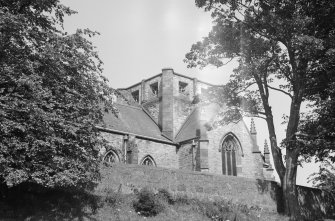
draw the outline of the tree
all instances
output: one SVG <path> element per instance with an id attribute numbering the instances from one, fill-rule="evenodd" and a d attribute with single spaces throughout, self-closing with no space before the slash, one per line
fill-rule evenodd
<path id="1" fill-rule="evenodd" d="M 313 111 L 302 119 L 299 129 L 299 138 L 303 144 L 301 153 L 304 160 L 309 161 L 314 160 L 321 163 L 319 172 L 313 174 L 309 177 L 314 186 L 327 191 L 333 194 L 335 194 L 335 152 L 335 116 L 334 112 L 335 104 L 335 84 L 334 81 L 320 94 L 313 95 L 312 99 Z M 335 76 L 333 72 L 330 78 Z"/>
<path id="2" fill-rule="evenodd" d="M 223 66 L 225 58 L 231 60 L 235 58 L 239 61 L 239 66 L 235 71 L 225 89 L 231 94 L 227 97 L 245 96 L 250 99 L 260 101 L 260 105 L 254 105 L 252 113 L 266 120 L 268 128 L 271 148 L 275 167 L 280 179 L 283 190 L 285 213 L 291 216 L 292 220 L 299 220 L 301 216 L 297 199 L 296 182 L 296 176 L 299 156 L 304 147 L 297 135 L 300 118 L 301 103 L 308 98 L 312 92 L 318 92 L 313 85 L 325 72 L 329 71 L 329 67 L 323 65 L 328 55 L 334 56 L 334 48 L 331 42 L 334 37 L 335 29 L 335 5 L 332 1 L 322 0 L 318 1 L 258 0 L 254 1 L 248 0 L 196 0 L 196 5 L 212 13 L 214 20 L 214 26 L 207 37 L 193 45 L 185 60 L 189 68 L 196 67 L 204 67 L 208 65 Z M 282 144 L 286 151 L 285 159 L 277 141 L 272 109 L 269 103 L 270 90 L 279 91 L 291 99 L 290 111 L 287 121 L 286 137 Z M 328 82 L 323 81 L 323 86 L 327 87 Z"/>
<path id="3" fill-rule="evenodd" d="M 309 177 L 314 186 L 334 194 L 335 182 L 334 176 L 335 168 L 334 164 L 335 162 L 335 116 L 334 112 L 335 104 L 335 63 L 334 50 L 330 50 L 325 56 L 321 66 L 323 71 L 319 74 L 320 78 L 316 78 L 309 82 L 313 88 L 322 89 L 320 90 L 312 90 L 308 91 L 308 99 L 310 102 L 309 106 L 311 107 L 312 111 L 304 116 L 303 117 L 299 126 L 299 138 L 302 144 L 302 150 L 301 152 L 303 160 L 309 161 L 314 160 L 317 162 L 321 163 L 319 172 L 313 174 Z M 335 37 L 328 42 L 334 49 L 335 43 Z"/>
<path id="4" fill-rule="evenodd" d="M 325 160 L 321 166 L 319 168 L 319 172 L 315 173 L 312 174 L 309 181 L 313 181 L 312 182 L 316 187 L 328 192 L 334 195 L 335 197 L 335 166 L 330 162 L 326 160 Z"/>
<path id="5" fill-rule="evenodd" d="M 312 103 L 313 109 L 310 114 L 306 115 L 301 121 L 299 128 L 299 138 L 302 144 L 301 154 L 304 160 L 310 161 L 313 157 L 317 162 L 328 162 L 335 163 L 335 130 L 334 132 L 335 124 L 335 116 L 334 112 L 335 104 L 335 82 L 333 82 L 322 92 L 324 97 L 316 96 L 312 99 L 314 99 Z"/>
<path id="6" fill-rule="evenodd" d="M 59 3 L 59 0 L 0 0 L 0 149 L 0 182 L 10 187 L 22 183 L 36 183 L 46 187 L 72 187 L 85 188 L 89 187 L 99 178 L 98 165 L 98 146 L 102 141 L 99 137 L 99 133 L 94 126 L 102 120 L 102 113 L 99 103 L 104 100 L 111 91 L 106 84 L 106 80 L 101 74 L 101 62 L 92 44 L 85 38 L 98 34 L 89 30 L 79 30 L 74 34 L 70 35 L 62 31 L 63 19 L 65 15 L 71 15 L 75 12 Z"/>

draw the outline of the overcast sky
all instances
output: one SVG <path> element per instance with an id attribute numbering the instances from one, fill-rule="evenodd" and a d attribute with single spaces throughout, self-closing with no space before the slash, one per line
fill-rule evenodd
<path id="1" fill-rule="evenodd" d="M 221 68 L 209 67 L 203 70 L 193 69 L 188 69 L 183 61 L 185 55 L 190 49 L 192 44 L 202 40 L 211 29 L 212 24 L 210 14 L 195 6 L 194 0 L 101 0 L 97 1 L 89 0 L 60 0 L 64 4 L 79 13 L 65 18 L 64 29 L 71 34 L 78 28 L 87 28 L 100 32 L 100 36 L 91 39 L 96 47 L 100 57 L 104 63 L 104 74 L 109 80 L 112 88 L 122 88 L 132 85 L 161 72 L 162 68 L 169 67 L 173 68 L 175 72 L 192 77 L 214 84 L 224 84 L 227 80 L 235 65 L 232 63 Z M 285 125 L 281 125 L 283 114 L 288 114 L 289 108 L 289 99 L 278 92 L 272 92 L 270 102 L 273 108 L 277 135 L 279 143 L 285 137 Z M 265 121 L 255 119 L 258 136 L 258 144 L 263 151 L 264 140 L 269 138 Z M 311 171 L 315 171 L 315 166 L 306 165 L 303 170 L 299 169 L 297 183 L 306 185 L 306 178 Z M 245 119 L 247 126 L 250 127 L 250 119 Z"/>

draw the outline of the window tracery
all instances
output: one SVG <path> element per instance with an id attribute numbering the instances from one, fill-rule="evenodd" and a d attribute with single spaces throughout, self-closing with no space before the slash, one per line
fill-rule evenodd
<path id="1" fill-rule="evenodd" d="M 110 163 L 117 163 L 119 162 L 119 158 L 117 154 L 116 155 L 115 151 L 111 150 L 112 151 L 109 151 L 106 153 L 104 157 L 104 161 Z"/>
<path id="2" fill-rule="evenodd" d="M 152 157 L 148 155 L 148 156 L 145 157 L 142 161 L 141 165 L 152 166 L 156 166 L 156 165 Z"/>
<path id="3" fill-rule="evenodd" d="M 222 147 L 221 145 L 222 151 L 222 172 L 224 175 L 228 175 L 237 176 L 238 170 L 240 173 L 241 169 L 241 155 L 240 146 L 238 142 L 234 136 L 229 134 L 230 135 L 226 136 L 222 143 Z"/>

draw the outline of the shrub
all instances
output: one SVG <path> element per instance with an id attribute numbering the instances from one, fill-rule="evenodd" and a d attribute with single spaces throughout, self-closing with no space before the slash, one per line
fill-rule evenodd
<path id="1" fill-rule="evenodd" d="M 104 202 L 108 204 L 109 206 L 114 207 L 121 203 L 122 201 L 122 197 L 120 192 L 116 192 L 110 189 L 107 191 L 106 192 L 106 196 Z"/>
<path id="2" fill-rule="evenodd" d="M 174 202 L 173 198 L 171 194 L 168 190 L 161 188 L 162 189 L 158 189 L 158 191 L 157 196 L 161 199 L 170 204 L 173 204 Z"/>
<path id="3" fill-rule="evenodd" d="M 100 197 L 91 192 L 75 189 L 63 189 L 45 188 L 44 186 L 33 183 L 22 183 L 9 189 L 3 182 L 0 186 L 0 220 L 77 220 L 84 216 L 90 216 L 96 213 L 98 209 L 103 206 Z"/>
<path id="4" fill-rule="evenodd" d="M 195 200 L 193 204 L 194 204 L 194 208 L 193 209 L 206 216 L 212 220 L 219 221 L 224 220 L 241 221 L 245 221 L 258 220 L 258 219 L 248 206 L 243 204 L 235 204 L 231 202 L 233 201 L 216 201 L 212 202 L 206 201 Z"/>
<path id="5" fill-rule="evenodd" d="M 133 204 L 135 211 L 144 216 L 154 216 L 161 212 L 165 209 L 165 207 L 161 199 L 157 196 L 150 190 L 146 188 L 141 189 L 141 190 L 137 196 L 137 200 L 133 202 Z"/>
<path id="6" fill-rule="evenodd" d="M 191 201 L 188 197 L 188 196 L 184 194 L 180 194 L 178 193 L 175 197 L 174 202 L 178 204 L 183 204 L 188 205 L 192 202 Z"/>

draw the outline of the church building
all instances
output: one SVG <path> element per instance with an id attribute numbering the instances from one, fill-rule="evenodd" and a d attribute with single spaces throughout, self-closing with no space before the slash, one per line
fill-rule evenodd
<path id="1" fill-rule="evenodd" d="M 222 107 L 218 104 L 198 101 L 208 88 L 216 86 L 196 79 L 176 73 L 170 68 L 165 68 L 158 74 L 126 88 L 118 90 L 122 96 L 118 96 L 117 100 L 114 104 L 118 110 L 118 114 L 108 113 L 104 114 L 104 123 L 98 127 L 108 142 L 108 147 L 101 150 L 101 154 L 104 161 L 114 163 L 136 164 L 210 173 L 251 178 L 260 178 L 273 179 L 273 169 L 270 162 L 269 154 L 269 147 L 265 146 L 264 154 L 262 154 L 257 143 L 257 132 L 252 119 L 250 131 L 243 120 L 223 124 L 217 124 Z"/>

